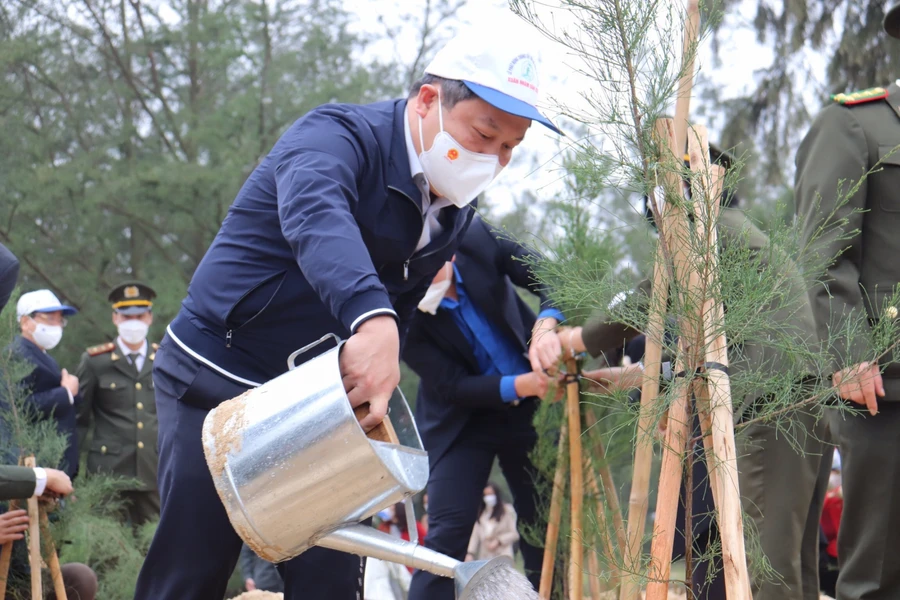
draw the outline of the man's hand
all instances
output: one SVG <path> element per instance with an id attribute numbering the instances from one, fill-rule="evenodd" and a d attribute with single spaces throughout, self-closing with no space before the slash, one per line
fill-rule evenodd
<path id="1" fill-rule="evenodd" d="M 46 487 L 43 495 L 47 496 L 51 495 L 66 496 L 73 492 L 73 487 L 69 476 L 65 473 L 56 469 L 45 468 L 47 479 Z"/>
<path id="2" fill-rule="evenodd" d="M 562 350 L 565 357 L 570 357 L 586 351 L 583 341 L 582 334 L 582 326 L 575 327 L 566 327 L 558 329 L 558 338 L 561 344 Z"/>
<path id="3" fill-rule="evenodd" d="M 78 378 L 68 373 L 67 369 L 62 369 L 61 374 L 61 379 L 60 386 L 67 388 L 71 392 L 72 396 L 77 396 L 79 389 L 79 382 Z"/>
<path id="4" fill-rule="evenodd" d="M 245 581 L 245 587 L 247 591 L 253 591 L 257 589 L 255 583 L 255 581 L 251 578 L 247 578 Z"/>
<path id="5" fill-rule="evenodd" d="M 562 353 L 562 346 L 555 330 L 558 323 L 556 319 L 550 317 L 537 320 L 533 329 L 529 350 L 529 357 L 532 368 L 535 373 L 545 371 L 551 373 L 555 372 L 556 367 Z"/>
<path id="6" fill-rule="evenodd" d="M 547 394 L 550 381 L 548 377 L 542 372 L 530 372 L 517 376 L 514 381 L 515 389 L 518 398 L 524 398 L 534 396 L 542 398 Z"/>
<path id="7" fill-rule="evenodd" d="M 13 510 L 0 515 L 0 544 L 4 544 L 10 541 L 20 540 L 24 538 L 24 531 L 28 530 L 29 520 L 26 510 Z"/>
<path id="8" fill-rule="evenodd" d="M 831 379 L 841 398 L 867 407 L 871 415 L 877 415 L 877 397 L 885 397 L 885 392 L 882 377 L 877 364 L 866 361 L 852 367 L 849 367 L 835 373 Z"/>
<path id="9" fill-rule="evenodd" d="M 343 346 L 340 356 L 340 366 L 344 387 L 353 408 L 369 402 L 369 414 L 360 421 L 361 428 L 367 432 L 379 424 L 387 413 L 388 403 L 400 379 L 399 352 L 399 334 L 397 324 L 393 317 L 385 315 L 374 317 L 364 322 Z"/>

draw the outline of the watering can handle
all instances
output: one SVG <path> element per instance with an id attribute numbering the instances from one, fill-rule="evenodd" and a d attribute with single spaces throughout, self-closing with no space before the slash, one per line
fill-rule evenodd
<path id="1" fill-rule="evenodd" d="M 287 360 L 288 369 L 292 370 L 298 366 L 295 364 L 296 358 L 322 343 L 332 338 L 338 347 L 342 342 L 339 336 L 333 333 L 328 333 L 317 340 L 297 350 L 290 354 Z"/>

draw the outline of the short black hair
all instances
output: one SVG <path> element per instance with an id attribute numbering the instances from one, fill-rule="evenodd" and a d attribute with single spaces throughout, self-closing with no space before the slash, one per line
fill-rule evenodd
<path id="1" fill-rule="evenodd" d="M 442 105 L 451 110 L 458 103 L 462 101 L 477 98 L 477 96 L 463 81 L 448 79 L 428 74 L 424 76 L 412 84 L 410 88 L 408 97 L 410 98 L 417 95 L 422 86 L 428 84 L 435 85 L 439 85 L 441 89 L 441 99 Z"/>

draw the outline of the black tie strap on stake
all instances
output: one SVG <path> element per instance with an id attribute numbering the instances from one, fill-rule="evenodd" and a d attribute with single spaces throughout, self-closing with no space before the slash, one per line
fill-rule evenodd
<path id="1" fill-rule="evenodd" d="M 727 375 L 730 375 L 728 366 L 713 361 L 705 362 L 703 366 L 697 368 L 692 375 L 691 379 L 695 379 L 703 375 L 710 370 L 717 370 L 722 372 Z M 675 377 L 678 378 L 687 377 L 687 372 L 683 370 L 676 374 Z"/>

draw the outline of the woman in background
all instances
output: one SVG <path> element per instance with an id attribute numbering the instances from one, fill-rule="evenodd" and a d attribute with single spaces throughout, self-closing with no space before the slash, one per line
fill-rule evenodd
<path id="1" fill-rule="evenodd" d="M 466 560 L 485 560 L 500 556 L 514 557 L 514 544 L 520 539 L 516 526 L 516 514 L 511 504 L 507 503 L 500 489 L 493 482 L 489 482 L 485 488 L 478 520 L 475 525 L 469 543 Z"/>

